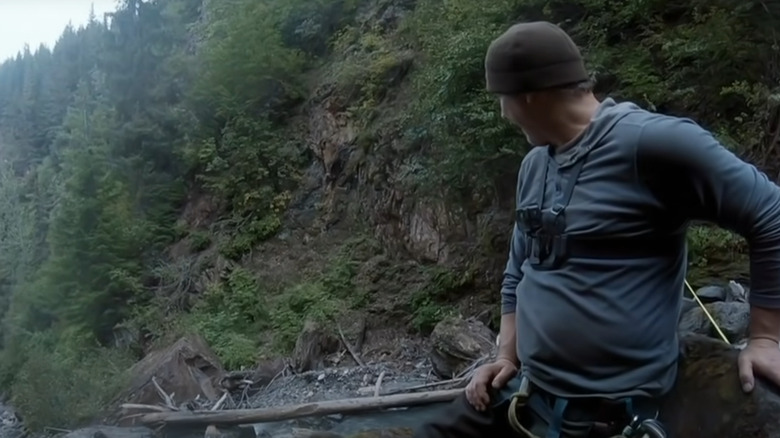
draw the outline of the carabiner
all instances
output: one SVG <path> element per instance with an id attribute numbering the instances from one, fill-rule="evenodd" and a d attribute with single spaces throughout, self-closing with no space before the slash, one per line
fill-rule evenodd
<path id="1" fill-rule="evenodd" d="M 662 424 L 656 419 L 647 419 L 640 421 L 638 416 L 635 416 L 630 423 L 623 431 L 620 437 L 625 438 L 669 438 Z"/>
<path id="2" fill-rule="evenodd" d="M 668 434 L 662 424 L 656 419 L 647 419 L 642 421 L 637 430 L 637 435 L 641 438 L 668 438 Z"/>

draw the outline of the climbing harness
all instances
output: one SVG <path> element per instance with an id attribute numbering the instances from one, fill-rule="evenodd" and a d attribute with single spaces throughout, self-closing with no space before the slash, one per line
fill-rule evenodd
<path id="1" fill-rule="evenodd" d="M 566 210 L 571 200 L 576 184 L 588 157 L 587 152 L 573 165 L 565 186 L 560 190 L 556 190 L 556 196 L 549 209 L 543 209 L 549 169 L 552 165 L 553 157 L 548 154 L 544 166 L 542 183 L 536 203 L 520 208 L 516 212 L 516 219 L 525 239 L 525 256 L 531 266 L 538 270 L 547 270 L 559 268 L 569 257 L 606 258 L 633 258 L 664 254 L 673 254 L 682 248 L 685 237 L 682 233 L 670 236 L 649 235 L 645 236 L 606 238 L 590 238 L 566 234 Z"/>
<path id="2" fill-rule="evenodd" d="M 556 195 L 549 210 L 543 210 L 548 175 L 552 157 L 548 154 L 545 164 L 540 192 L 536 203 L 516 210 L 517 223 L 524 236 L 525 257 L 534 269 L 546 270 L 559 268 L 569 257 L 609 258 L 620 257 L 627 258 L 676 253 L 684 245 L 685 233 L 680 233 L 670 236 L 651 236 L 605 239 L 585 239 L 565 234 L 566 224 L 565 211 L 570 201 L 578 179 L 588 156 L 587 151 L 573 166 L 565 186 Z M 534 393 L 528 378 L 522 375 L 519 388 L 511 397 L 508 413 L 508 422 L 515 431 L 528 438 L 559 438 L 563 435 L 585 437 L 596 422 L 563 422 L 569 399 L 556 397 L 552 406 L 540 395 Z M 633 398 L 624 399 L 630 421 L 615 438 L 668 438 L 668 434 L 657 417 L 657 410 L 652 418 L 638 416 L 633 406 Z M 541 437 L 523 425 L 518 415 L 522 408 L 527 408 L 547 422 L 545 436 Z M 686 279 L 685 285 L 722 339 L 729 344 L 727 338 Z"/>
<path id="3" fill-rule="evenodd" d="M 571 199 L 578 177 L 586 160 L 587 155 L 580 158 L 578 162 L 574 164 L 569 178 L 560 198 L 554 200 L 551 209 L 544 211 L 542 209 L 547 185 L 546 181 L 553 156 L 548 155 L 545 164 L 543 176 L 543 184 L 539 192 L 537 203 L 517 211 L 518 222 L 525 228 L 526 240 L 526 256 L 532 266 L 538 269 L 553 269 L 559 267 L 567 256 L 567 237 L 564 233 L 566 227 L 565 210 Z"/>
<path id="4" fill-rule="evenodd" d="M 520 387 L 516 393 L 512 395 L 508 413 L 508 421 L 510 425 L 514 430 L 531 438 L 538 438 L 521 424 L 517 416 L 518 412 L 518 408 L 525 407 L 530 396 L 530 381 L 524 376 L 521 381 Z"/>
<path id="5" fill-rule="evenodd" d="M 589 428 L 596 422 L 570 422 L 564 426 L 564 414 L 569 401 L 564 398 L 556 398 L 548 417 L 545 436 L 541 437 L 523 425 L 518 415 L 521 409 L 526 407 L 540 414 L 544 408 L 550 409 L 540 395 L 534 398 L 530 381 L 526 376 L 522 376 L 519 388 L 511 397 L 507 415 L 510 426 L 521 435 L 528 438 L 560 438 L 562 434 L 573 436 L 587 436 Z M 629 398 L 625 400 L 627 410 L 632 419 L 619 435 L 610 438 L 669 438 L 661 422 L 657 420 L 657 410 L 654 418 L 642 418 L 634 412 L 633 399 Z M 565 429 L 579 429 L 579 431 L 570 431 Z"/>
<path id="6" fill-rule="evenodd" d="M 612 438 L 668 438 L 668 435 L 660 422 L 656 419 L 647 419 L 640 421 L 639 417 L 635 416 L 630 424 L 625 428 L 621 434 Z"/>

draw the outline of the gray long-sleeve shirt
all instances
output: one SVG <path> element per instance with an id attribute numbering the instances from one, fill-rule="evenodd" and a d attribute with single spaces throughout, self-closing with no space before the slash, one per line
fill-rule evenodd
<path id="1" fill-rule="evenodd" d="M 551 150 L 545 146 L 532 149 L 522 162 L 518 178 L 517 209 L 526 208 L 538 201 L 541 188 L 546 188 L 543 209 L 550 209 L 550 199 L 566 186 L 573 164 L 588 154 L 566 212 L 565 234 L 590 238 L 684 235 L 690 220 L 707 220 L 745 236 L 750 246 L 751 305 L 780 309 L 780 189 L 757 169 L 729 152 L 708 132 L 690 120 L 648 112 L 631 103 L 618 103 L 606 98 L 589 127 L 573 147 L 547 160 Z M 561 268 L 537 271 L 526 258 L 522 228 L 515 225 L 501 292 L 503 313 L 516 312 L 518 351 L 523 370 L 538 387 L 562 397 L 601 396 L 613 398 L 638 395 L 658 396 L 670 390 L 676 378 L 678 354 L 677 323 L 681 306 L 687 260 L 684 239 L 680 239 L 679 250 L 667 255 L 607 259 L 603 258 L 571 257 Z"/>

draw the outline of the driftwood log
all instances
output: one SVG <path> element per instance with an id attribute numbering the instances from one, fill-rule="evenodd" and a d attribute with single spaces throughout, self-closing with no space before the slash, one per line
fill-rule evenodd
<path id="1" fill-rule="evenodd" d="M 140 416 L 137 421 L 142 424 L 197 425 L 236 425 L 280 421 L 313 416 L 323 416 L 335 414 L 357 414 L 381 409 L 418 406 L 452 401 L 464 391 L 461 389 L 446 390 L 418 393 L 371 397 L 362 397 L 332 401 L 316 402 L 302 404 L 259 409 L 241 409 L 218 411 L 186 411 L 154 412 Z"/>

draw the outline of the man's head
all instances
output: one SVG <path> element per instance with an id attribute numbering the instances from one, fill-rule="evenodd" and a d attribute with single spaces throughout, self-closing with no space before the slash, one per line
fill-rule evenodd
<path id="1" fill-rule="evenodd" d="M 548 22 L 540 21 L 516 24 L 492 42 L 487 52 L 485 63 L 487 90 L 498 95 L 500 99 L 502 116 L 521 128 L 530 142 L 537 145 L 551 142 L 550 134 L 556 118 L 569 107 L 575 108 L 585 101 L 589 103 L 594 99 L 591 90 L 591 82 L 579 50 L 574 42 L 560 27 Z"/>

